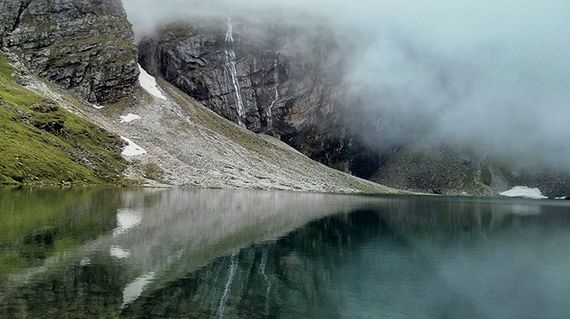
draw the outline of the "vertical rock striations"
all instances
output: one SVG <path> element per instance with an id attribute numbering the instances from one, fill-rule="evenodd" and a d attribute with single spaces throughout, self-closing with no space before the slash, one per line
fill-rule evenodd
<path id="1" fill-rule="evenodd" d="M 342 115 L 338 106 L 343 97 L 341 81 L 346 59 L 345 50 L 349 50 L 350 46 L 339 41 L 332 31 L 318 27 L 299 27 L 259 22 L 248 22 L 238 19 L 228 20 L 222 17 L 217 19 L 202 20 L 196 18 L 191 21 L 166 25 L 150 36 L 143 38 L 139 44 L 139 62 L 151 74 L 162 77 L 225 118 L 244 125 L 253 132 L 272 134 L 314 159 L 335 168 L 354 173 L 360 165 L 353 159 L 369 156 L 360 154 L 366 151 L 350 133 L 341 120 Z M 369 177 L 372 171 L 361 174 L 355 173 L 361 177 Z"/>
<path id="2" fill-rule="evenodd" d="M 133 92 L 138 77 L 137 54 L 133 39 L 133 32 L 120 0 L 3 0 L 0 4 L 0 37 L 4 48 L 17 53 L 28 67 L 42 77 L 76 93 L 91 102 L 105 104 L 112 103 Z"/>
<path id="3" fill-rule="evenodd" d="M 139 45 L 140 62 L 150 73 L 164 78 L 223 116 L 238 123 L 239 108 L 243 106 L 245 110 L 244 122 L 247 128 L 255 132 L 264 132 L 273 127 L 277 136 L 298 128 L 309 120 L 317 110 L 321 110 L 332 103 L 332 88 L 339 87 L 333 77 L 329 77 L 326 67 L 333 63 L 322 47 L 338 45 L 332 41 L 325 44 L 318 34 L 305 34 L 300 28 L 269 25 L 262 25 L 240 21 L 226 22 L 222 18 L 206 21 L 197 20 L 190 23 L 169 25 L 158 31 L 154 36 L 144 38 Z M 322 41 L 322 46 L 313 43 Z"/>

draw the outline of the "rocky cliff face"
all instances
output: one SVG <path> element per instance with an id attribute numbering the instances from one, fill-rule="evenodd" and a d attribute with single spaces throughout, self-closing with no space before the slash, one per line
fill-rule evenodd
<path id="1" fill-rule="evenodd" d="M 0 4 L 0 37 L 3 47 L 18 54 L 28 67 L 42 77 L 76 93 L 91 102 L 103 104 L 112 103 L 133 92 L 138 76 L 136 47 L 133 40 L 133 33 L 120 0 L 3 0 Z"/>
<path id="2" fill-rule="evenodd" d="M 334 100 L 334 88 L 339 86 L 329 69 L 332 64 L 339 67 L 327 51 L 338 44 L 331 40 L 324 39 L 319 35 L 304 34 L 302 29 L 249 23 L 220 19 L 204 21 L 197 21 L 190 24 L 175 24 L 164 28 L 155 35 L 142 40 L 139 46 L 141 63 L 151 74 L 161 76 L 221 115 L 236 122 L 242 121 L 247 128 L 256 132 L 272 131 L 278 134 L 283 134 L 311 120 L 317 110 L 323 111 Z M 244 109 L 243 115 L 239 115 L 242 105 Z"/>
<path id="3" fill-rule="evenodd" d="M 343 97 L 341 88 L 342 74 L 346 60 L 343 51 L 349 49 L 349 45 L 343 45 L 331 31 L 317 27 L 307 28 L 261 23 L 256 23 L 220 18 L 207 21 L 196 19 L 189 23 L 177 23 L 163 27 L 153 35 L 143 38 L 139 45 L 139 62 L 149 73 L 164 78 L 220 115 L 258 133 L 267 133 L 278 137 L 310 157 L 335 168 L 354 173 L 361 177 L 369 177 L 372 171 L 361 165 L 361 158 L 376 158 L 366 151 L 344 126 L 339 106 Z"/>

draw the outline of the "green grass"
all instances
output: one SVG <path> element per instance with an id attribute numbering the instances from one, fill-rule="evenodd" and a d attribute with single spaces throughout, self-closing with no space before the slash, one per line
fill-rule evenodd
<path id="1" fill-rule="evenodd" d="M 57 184 L 65 183 L 84 184 L 98 184 L 122 182 L 121 173 L 127 165 L 119 154 L 122 143 L 120 138 L 73 114 L 59 107 L 52 101 L 25 89 L 14 81 L 13 70 L 4 57 L 0 56 L 0 184 L 27 184 L 34 183 Z"/>

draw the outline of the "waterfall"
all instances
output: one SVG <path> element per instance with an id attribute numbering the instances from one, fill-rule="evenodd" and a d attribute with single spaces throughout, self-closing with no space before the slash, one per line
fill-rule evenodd
<path id="1" fill-rule="evenodd" d="M 279 83 L 278 61 L 279 59 L 279 51 L 276 51 L 276 56 L 274 62 L 274 80 L 275 84 L 274 89 L 274 98 L 267 110 L 267 128 L 268 130 L 272 129 L 273 125 L 273 108 L 276 103 L 279 99 L 280 98 L 278 89 Z"/>
<path id="2" fill-rule="evenodd" d="M 241 127 L 246 127 L 244 122 L 245 116 L 245 108 L 242 97 L 238 77 L 236 65 L 236 54 L 234 49 L 234 45 L 233 28 L 231 17 L 228 17 L 227 24 L 227 31 L 225 37 L 225 46 L 226 64 L 234 90 L 235 94 L 238 123 Z"/>
<path id="3" fill-rule="evenodd" d="M 264 249 L 260 265 L 260 271 L 263 278 L 267 285 L 267 288 L 265 298 L 265 314 L 269 314 L 269 301 L 272 284 L 267 275 L 266 271 L 268 255 L 268 251 Z"/>
<path id="4" fill-rule="evenodd" d="M 239 265 L 239 254 L 236 250 L 232 255 L 230 259 L 230 265 L 228 277 L 219 305 L 218 310 L 218 318 L 223 318 L 226 305 L 229 294 L 231 290 L 232 283 Z"/>

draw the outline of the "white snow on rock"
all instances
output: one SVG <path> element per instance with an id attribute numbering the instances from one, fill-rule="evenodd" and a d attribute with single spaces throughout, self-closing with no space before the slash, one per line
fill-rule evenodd
<path id="1" fill-rule="evenodd" d="M 158 86 L 155 78 L 149 74 L 139 65 L 138 66 L 140 71 L 139 80 L 140 85 L 149 93 L 154 96 L 158 98 L 163 100 L 167 100 L 167 99 L 160 90 Z"/>
<path id="2" fill-rule="evenodd" d="M 137 120 L 141 119 L 141 116 L 131 113 L 128 114 L 124 116 L 120 116 L 120 123 L 129 123 L 134 121 Z"/>
<path id="3" fill-rule="evenodd" d="M 536 188 L 530 188 L 526 186 L 516 186 L 510 190 L 500 193 L 501 196 L 508 197 L 520 198 L 541 199 L 547 199 L 547 197 L 543 195 L 540 189 Z"/>
<path id="4" fill-rule="evenodd" d="M 126 157 L 138 156 L 143 155 L 147 153 L 144 149 L 136 144 L 131 140 L 127 138 L 123 137 L 120 138 L 124 140 L 124 141 L 128 143 L 128 144 L 124 150 L 121 154 Z"/>

